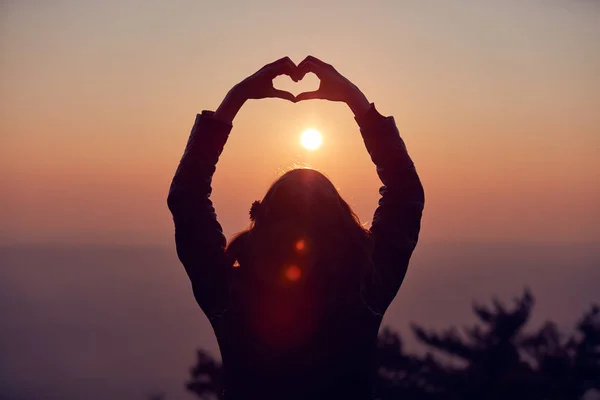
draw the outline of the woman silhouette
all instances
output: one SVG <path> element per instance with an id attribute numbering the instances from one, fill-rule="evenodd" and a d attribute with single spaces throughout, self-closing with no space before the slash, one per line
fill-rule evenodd
<path id="1" fill-rule="evenodd" d="M 212 325 L 220 347 L 225 377 L 225 399 L 369 399 L 372 395 L 372 383 L 375 375 L 374 356 L 378 330 L 384 313 L 396 294 L 404 278 L 411 255 L 417 243 L 424 200 L 423 188 L 392 117 L 382 117 L 359 89 L 328 64 L 309 56 L 297 66 L 287 57 L 267 65 L 232 89 L 215 112 L 206 111 L 198 115 L 169 192 L 168 205 L 173 215 L 178 256 L 190 278 L 195 298 Z M 329 180 L 321 173 L 308 169 L 292 169 L 274 182 L 262 200 L 251 205 L 251 227 L 237 235 L 228 246 L 210 199 L 212 175 L 232 127 L 232 120 L 246 100 L 279 97 L 293 102 L 311 99 L 322 99 L 345 102 L 353 112 L 368 151 L 383 185 L 380 190 L 381 197 L 370 230 L 366 230 Z M 318 90 L 295 96 L 272 87 L 272 79 L 284 73 L 297 81 L 310 71 L 322 81 Z"/>

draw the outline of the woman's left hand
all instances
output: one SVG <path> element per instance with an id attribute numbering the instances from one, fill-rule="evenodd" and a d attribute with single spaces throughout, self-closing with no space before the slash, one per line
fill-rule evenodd
<path id="1" fill-rule="evenodd" d="M 316 91 L 306 92 L 300 94 L 296 96 L 296 102 L 312 99 L 321 99 L 345 102 L 357 117 L 365 114 L 370 107 L 370 104 L 366 97 L 356 85 L 342 75 L 331 65 L 324 62 L 313 56 L 308 56 L 299 64 L 296 72 L 297 78 L 302 79 L 306 73 L 311 72 L 315 74 L 320 80 L 320 86 Z"/>

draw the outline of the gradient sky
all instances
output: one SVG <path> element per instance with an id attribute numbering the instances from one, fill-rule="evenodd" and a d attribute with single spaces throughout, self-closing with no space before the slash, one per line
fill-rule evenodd
<path id="1" fill-rule="evenodd" d="M 173 226 L 165 203 L 168 188 L 197 112 L 216 107 L 230 87 L 265 64 L 287 54 L 297 63 L 310 53 L 331 63 L 359 86 L 384 115 L 394 115 L 425 185 L 426 199 L 422 236 L 425 240 L 458 241 L 600 241 L 600 2 L 590 0 L 416 1 L 117 1 L 31 1 L 0 2 L 0 243 L 45 242 L 172 243 Z M 246 227 L 249 206 L 278 174 L 296 164 L 309 165 L 327 173 L 365 222 L 369 221 L 376 205 L 379 183 L 350 112 L 344 105 L 319 101 L 292 104 L 277 99 L 249 102 L 239 114 L 215 175 L 213 200 L 227 235 Z M 299 146 L 299 135 L 307 127 L 322 131 L 324 145 L 312 154 Z M 276 83 L 295 92 L 316 87 L 317 79 L 310 75 L 298 86 L 281 77 Z"/>

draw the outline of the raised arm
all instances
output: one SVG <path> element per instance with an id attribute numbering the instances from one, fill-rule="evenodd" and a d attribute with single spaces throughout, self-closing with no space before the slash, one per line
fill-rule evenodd
<path id="1" fill-rule="evenodd" d="M 377 173 L 383 184 L 379 191 L 381 196 L 372 221 L 371 232 L 373 251 L 374 275 L 365 282 L 363 297 L 372 311 L 382 315 L 396 295 L 404 279 L 412 253 L 416 246 L 419 234 L 421 217 L 424 206 L 424 191 L 414 165 L 400 136 L 393 117 L 383 117 L 372 105 L 367 113 L 357 118 L 366 147 L 376 167 Z"/>
<path id="2" fill-rule="evenodd" d="M 295 101 L 292 94 L 272 88 L 272 79 L 281 74 L 291 75 L 296 67 L 287 57 L 266 66 L 234 87 L 228 94 L 215 112 L 205 111 L 197 116 L 183 155 L 171 184 L 167 202 L 174 219 L 177 253 L 191 281 L 195 298 L 210 320 L 216 318 L 224 312 L 227 308 L 230 273 L 232 265 L 225 255 L 226 241 L 210 198 L 212 190 L 211 183 L 218 159 L 231 131 L 233 119 L 246 100 L 274 97 Z"/>
<path id="3" fill-rule="evenodd" d="M 381 197 L 373 219 L 371 230 L 373 246 L 373 257 L 374 271 L 373 276 L 367 277 L 363 289 L 363 298 L 373 312 L 382 315 L 395 296 L 405 276 L 410 258 L 418 240 L 421 217 L 424 205 L 424 192 L 413 163 L 400 136 L 393 117 L 383 117 L 356 86 L 329 65 L 311 56 L 299 63 L 300 78 L 307 72 L 314 72 L 321 80 L 319 90 L 303 93 L 295 97 L 298 101 L 312 99 L 321 99 L 344 102 L 350 107 L 360 127 L 364 142 L 383 184 L 380 190 Z"/>

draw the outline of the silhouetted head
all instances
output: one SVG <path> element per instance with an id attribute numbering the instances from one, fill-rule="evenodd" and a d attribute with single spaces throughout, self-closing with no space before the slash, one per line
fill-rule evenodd
<path id="1" fill-rule="evenodd" d="M 228 247 L 228 254 L 236 261 L 249 279 L 275 287 L 310 285 L 326 288 L 343 287 L 352 291 L 358 288 L 358 284 L 370 266 L 370 250 L 367 230 L 360 224 L 359 219 L 326 176 L 314 169 L 293 169 L 284 174 L 272 184 L 262 200 L 253 204 L 250 212 L 252 223 L 249 229 L 238 234 Z"/>

